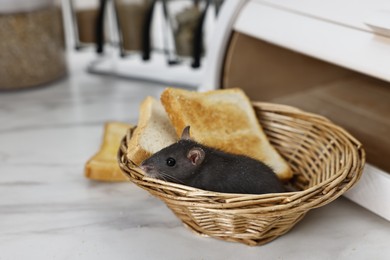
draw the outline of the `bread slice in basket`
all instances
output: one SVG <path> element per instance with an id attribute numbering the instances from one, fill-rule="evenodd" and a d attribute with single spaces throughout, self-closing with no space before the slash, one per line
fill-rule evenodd
<path id="1" fill-rule="evenodd" d="M 191 125 L 191 137 L 202 144 L 235 154 L 243 154 L 263 162 L 272 168 L 281 180 L 286 181 L 292 177 L 292 172 L 289 166 L 270 143 L 257 119 L 255 112 L 248 98 L 242 90 L 238 89 L 231 89 L 211 91 L 203 93 L 172 88 L 166 88 L 161 96 L 161 101 L 176 131 L 179 136 L 185 126 Z"/>
<path id="2" fill-rule="evenodd" d="M 123 181 L 128 180 L 125 176 L 121 171 L 118 165 L 117 158 L 117 154 L 120 144 L 121 140 L 131 126 L 132 125 L 120 122 L 107 122 L 104 127 L 104 134 L 102 143 L 99 151 L 88 160 L 85 166 L 85 176 L 90 179 L 102 181 Z"/>
<path id="3" fill-rule="evenodd" d="M 146 159 L 156 152 L 176 142 L 178 138 L 174 129 L 160 101 L 152 97 L 147 97 L 142 103 L 140 107 L 139 119 L 138 124 L 128 145 L 127 158 L 138 165 L 144 160 Z"/>

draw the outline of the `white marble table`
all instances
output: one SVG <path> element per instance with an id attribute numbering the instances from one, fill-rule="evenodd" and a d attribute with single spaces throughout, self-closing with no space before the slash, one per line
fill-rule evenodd
<path id="1" fill-rule="evenodd" d="M 287 234 L 264 246 L 252 247 L 198 236 L 186 229 L 164 204 L 131 183 L 101 183 L 88 180 L 83 175 L 84 162 L 99 148 L 104 122 L 116 120 L 133 123 L 137 123 L 138 105 L 146 95 L 158 96 L 163 88 L 150 84 L 89 75 L 80 69 L 86 64 L 76 63 L 69 77 L 48 87 L 16 92 L 0 92 L 0 259 L 177 259 L 390 259 L 390 223 L 344 198 L 340 198 L 325 207 L 312 211 Z"/>

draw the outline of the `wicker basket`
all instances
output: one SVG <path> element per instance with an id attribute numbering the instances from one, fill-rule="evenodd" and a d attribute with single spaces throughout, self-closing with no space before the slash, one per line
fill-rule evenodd
<path id="1" fill-rule="evenodd" d="M 181 185 L 145 177 L 133 163 L 126 158 L 127 143 L 131 137 L 132 129 L 124 139 L 118 153 L 118 158 L 121 169 L 134 183 L 165 202 L 168 207 L 179 217 L 186 226 L 199 234 L 230 241 L 240 242 L 250 245 L 258 245 L 266 243 L 276 238 L 290 230 L 311 209 L 320 207 L 334 200 L 354 185 L 360 178 L 365 161 L 365 153 L 360 143 L 344 130 L 323 117 L 305 112 L 288 106 L 265 103 L 252 103 L 257 115 L 269 139 L 274 146 L 282 155 L 293 169 L 294 177 L 291 184 L 301 191 L 287 193 L 254 195 L 219 193 L 201 190 Z"/>

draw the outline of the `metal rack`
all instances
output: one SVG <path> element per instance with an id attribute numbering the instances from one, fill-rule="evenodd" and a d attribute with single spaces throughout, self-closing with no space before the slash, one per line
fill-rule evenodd
<path id="1" fill-rule="evenodd" d="M 96 58 L 90 62 L 87 68 L 88 73 L 148 81 L 181 87 L 194 88 L 200 85 L 204 72 L 205 54 L 208 45 L 207 41 L 211 34 L 222 1 L 186 1 L 200 8 L 199 16 L 194 33 L 192 43 L 192 54 L 187 56 L 181 56 L 177 53 L 174 39 L 172 14 L 169 5 L 173 4 L 184 5 L 184 1 L 153 0 L 148 2 L 140 40 L 142 44 L 138 50 L 128 50 L 124 49 L 123 29 L 118 18 L 118 7 L 113 0 L 99 0 L 97 8 L 97 18 L 95 24 L 95 42 L 87 43 L 80 42 L 74 0 L 67 0 L 63 9 L 67 12 L 69 29 L 75 49 L 79 52 L 96 52 Z M 153 44 L 151 38 L 158 38 Z"/>

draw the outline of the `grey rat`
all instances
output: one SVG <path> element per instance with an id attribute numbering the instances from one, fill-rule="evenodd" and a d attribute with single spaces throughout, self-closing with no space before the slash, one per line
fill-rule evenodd
<path id="1" fill-rule="evenodd" d="M 197 188 L 211 191 L 229 193 L 260 194 L 269 193 L 277 193 L 286 191 L 274 172 L 270 167 L 261 162 L 246 156 L 230 154 L 222 151 L 205 146 L 191 139 L 189 134 L 190 128 L 188 125 L 183 131 L 181 139 L 177 142 L 159 151 L 141 163 L 140 168 L 145 172 L 146 176 L 164 180 Z"/>

